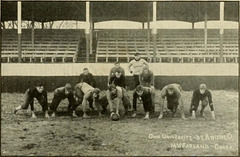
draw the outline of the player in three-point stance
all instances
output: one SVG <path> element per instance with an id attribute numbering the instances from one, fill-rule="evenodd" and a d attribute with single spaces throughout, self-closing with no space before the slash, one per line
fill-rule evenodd
<path id="1" fill-rule="evenodd" d="M 76 102 L 73 95 L 73 92 L 71 84 L 67 83 L 64 85 L 66 86 L 60 87 L 54 90 L 54 94 L 52 102 L 49 107 L 53 112 L 51 116 L 51 117 L 55 118 L 56 114 L 56 112 L 57 108 L 61 101 L 67 98 L 69 102 L 68 109 L 68 111 L 72 112 L 71 109 L 71 108 Z"/>
<path id="2" fill-rule="evenodd" d="M 182 97 L 182 92 L 181 94 L 182 89 L 180 85 L 176 84 L 171 84 L 164 87 L 161 92 L 160 99 L 160 114 L 158 118 L 161 119 L 163 116 L 164 103 L 165 97 L 167 100 L 167 108 L 170 109 L 173 114 L 173 118 L 174 117 L 176 116 L 176 112 L 178 107 L 178 105 L 181 113 L 182 120 L 183 119 L 187 119 L 185 118 L 183 102 Z"/>
<path id="3" fill-rule="evenodd" d="M 143 65 L 143 70 L 140 72 L 139 77 L 139 81 L 140 85 L 144 86 L 142 87 L 147 87 L 151 88 L 151 93 L 152 99 L 151 97 L 152 105 L 152 110 L 150 111 L 154 112 L 155 106 L 155 96 L 154 79 L 154 75 L 152 71 L 147 67 L 149 66 Z M 137 99 L 133 99 L 133 107 L 134 113 L 133 111 L 132 117 L 136 117 L 137 113 Z M 138 95 L 141 100 L 141 97 L 137 94 L 136 93 L 136 88 L 133 95 Z"/>
<path id="4" fill-rule="evenodd" d="M 154 111 L 154 100 L 155 96 L 154 89 L 149 87 L 143 87 L 142 85 L 138 85 L 136 88 L 136 91 L 135 91 L 138 96 L 142 98 L 141 99 L 143 103 L 144 110 L 146 113 L 145 117 L 143 118 L 145 119 L 149 119 L 149 115 L 151 111 Z M 134 104 L 132 105 L 136 107 L 136 104 Z"/>
<path id="5" fill-rule="evenodd" d="M 24 109 L 24 110 L 28 109 L 29 105 L 30 104 L 32 115 L 31 119 L 32 118 L 37 118 L 34 111 L 34 98 L 36 98 L 37 99 L 39 103 L 42 107 L 43 112 L 45 112 L 45 118 L 49 118 L 48 111 L 47 93 L 42 83 L 43 82 L 37 81 L 34 87 L 31 87 L 27 89 L 24 95 L 24 103 L 16 108 L 14 111 L 14 114 L 16 114 L 18 110 Z"/>
<path id="6" fill-rule="evenodd" d="M 108 89 L 106 93 L 106 97 L 109 105 L 111 116 L 110 114 L 110 118 L 114 111 L 119 115 L 117 116 L 121 116 L 119 114 L 119 107 L 122 101 L 125 110 L 125 114 L 126 116 L 128 112 L 128 108 L 131 103 L 128 95 L 127 94 L 127 90 L 122 87 L 116 86 L 113 84 L 111 84 L 108 88 Z M 114 102 L 115 100 L 115 104 Z"/>
<path id="7" fill-rule="evenodd" d="M 74 94 L 76 101 L 76 102 L 71 109 L 73 110 L 73 116 L 76 117 L 77 117 L 76 113 L 75 111 L 77 107 L 81 104 L 82 104 L 83 108 L 83 113 L 84 111 L 83 118 L 89 118 L 91 117 L 87 115 L 87 104 L 89 104 L 89 106 L 94 105 L 96 107 L 99 114 L 99 116 L 101 116 L 101 112 L 100 110 L 101 108 L 99 103 L 99 99 L 100 89 L 96 88 L 94 88 L 88 84 L 84 82 L 83 83 L 79 83 L 76 85 L 75 86 L 74 90 Z"/>
<path id="8" fill-rule="evenodd" d="M 195 114 L 198 108 L 199 104 L 200 100 L 201 102 L 201 106 L 200 115 L 204 117 L 204 111 L 205 107 L 209 104 L 211 111 L 212 118 L 215 119 L 215 115 L 213 105 L 211 92 L 208 90 L 205 84 L 200 84 L 198 89 L 193 92 L 192 101 L 191 99 L 190 113 L 192 114 L 192 118 L 196 118 L 196 115 Z"/>

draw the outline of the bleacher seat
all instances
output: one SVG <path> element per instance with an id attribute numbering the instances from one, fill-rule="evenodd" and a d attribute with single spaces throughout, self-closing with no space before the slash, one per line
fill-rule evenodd
<path id="1" fill-rule="evenodd" d="M 220 48 L 219 30 L 213 29 L 208 30 L 207 46 L 205 45 L 204 36 L 204 30 L 200 29 L 168 30 L 162 30 L 157 31 L 157 39 L 156 43 L 157 45 L 157 57 L 160 62 L 166 61 L 169 62 L 198 62 L 199 60 L 202 62 L 216 62 L 219 60 Z M 135 52 L 140 52 L 142 57 L 145 58 L 152 59 L 153 55 L 153 44 L 152 39 L 148 40 L 148 34 L 147 30 L 101 30 L 97 33 L 98 38 L 97 43 L 96 58 L 96 62 L 103 57 L 107 63 L 109 60 L 109 58 L 115 58 L 117 61 L 121 58 L 127 58 L 128 63 Z M 231 62 L 238 62 L 238 35 L 237 30 L 225 30 L 224 32 L 223 53 L 224 61 L 231 60 Z"/>
<path id="2" fill-rule="evenodd" d="M 78 45 L 79 39 L 84 33 L 78 30 L 67 30 L 41 29 L 36 29 L 34 33 L 34 43 L 32 43 L 31 36 L 31 30 L 27 29 L 22 29 L 22 43 L 21 47 L 22 51 L 22 56 L 23 60 L 27 59 L 31 62 L 34 60 L 39 60 L 40 62 L 44 62 L 44 60 L 50 59 L 51 62 L 55 62 L 59 58 L 63 63 L 67 59 L 71 59 L 71 63 L 76 61 L 76 57 L 78 50 Z M 11 60 L 18 57 L 18 39 L 17 30 L 12 29 L 2 30 L 2 47 L 1 56 L 2 60 L 6 60 L 7 62 L 11 62 Z"/>

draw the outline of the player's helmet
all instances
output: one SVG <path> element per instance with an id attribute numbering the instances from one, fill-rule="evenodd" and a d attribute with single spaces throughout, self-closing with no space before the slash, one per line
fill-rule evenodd
<path id="1" fill-rule="evenodd" d="M 113 112 L 111 115 L 111 117 L 110 117 L 112 121 L 118 121 L 120 117 L 119 116 L 119 115 Z"/>

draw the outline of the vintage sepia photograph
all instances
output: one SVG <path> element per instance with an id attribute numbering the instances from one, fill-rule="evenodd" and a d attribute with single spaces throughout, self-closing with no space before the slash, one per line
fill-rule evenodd
<path id="1" fill-rule="evenodd" d="M 1 156 L 239 156 L 239 19 L 240 1 L 235 1 L 90 1 L 42 0 L 36 1 L 15 1 L 1 0 L 1 7 L 1 139 Z"/>

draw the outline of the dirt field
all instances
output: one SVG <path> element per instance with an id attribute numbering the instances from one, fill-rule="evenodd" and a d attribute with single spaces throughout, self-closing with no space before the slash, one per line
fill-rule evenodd
<path id="1" fill-rule="evenodd" d="M 23 94 L 13 93 L 14 94 L 4 93 L 1 94 L 1 155 L 32 155 L 34 156 L 39 155 L 43 156 L 50 155 L 107 155 L 115 156 L 120 155 L 165 155 L 169 156 L 176 155 L 192 156 L 197 155 L 220 155 L 225 156 L 234 155 L 238 155 L 238 93 L 235 91 L 212 91 L 213 101 L 215 106 L 216 120 L 211 120 L 210 109 L 208 106 L 205 111 L 207 117 L 203 118 L 199 118 L 199 110 L 197 113 L 198 118 L 194 120 L 189 118 L 185 121 L 181 119 L 179 113 L 177 118 L 172 118 L 170 114 L 165 107 L 165 114 L 162 120 L 157 119 L 159 113 L 158 105 L 156 104 L 157 113 L 148 120 L 143 120 L 144 114 L 142 104 L 138 104 L 138 117 L 133 119 L 122 116 L 120 121 L 113 122 L 109 118 L 109 113 L 105 116 L 99 119 L 96 113 L 90 113 L 91 119 L 84 120 L 81 118 L 71 118 L 66 112 L 68 102 L 65 100 L 59 105 L 57 118 L 46 120 L 38 103 L 35 102 L 36 115 L 39 118 L 35 120 L 30 120 L 30 109 L 23 111 L 19 111 L 15 117 L 12 113 L 14 108 L 23 102 Z M 184 96 L 186 118 L 190 116 L 189 109 L 192 92 L 184 91 Z M 78 107 L 77 115 L 82 116 L 81 107 Z M 49 101 L 50 103 L 53 95 L 49 92 Z"/>

